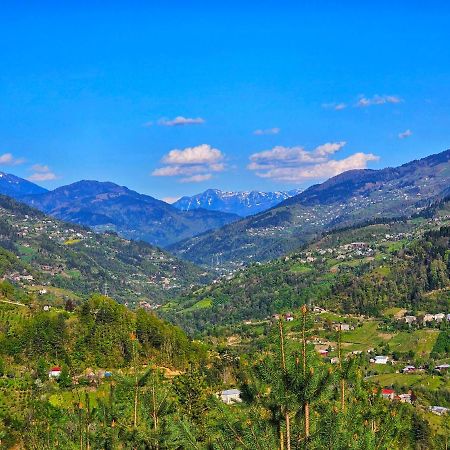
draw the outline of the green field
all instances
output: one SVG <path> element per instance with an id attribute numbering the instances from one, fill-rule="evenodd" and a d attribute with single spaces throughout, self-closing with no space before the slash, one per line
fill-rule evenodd
<path id="1" fill-rule="evenodd" d="M 425 356 L 429 355 L 433 348 L 439 334 L 439 330 L 430 330 L 425 329 L 421 330 L 416 330 L 412 332 L 401 332 L 394 336 L 389 342 L 389 344 L 391 351 L 396 351 L 403 352 L 414 351 L 416 355 Z"/>
<path id="2" fill-rule="evenodd" d="M 75 389 L 71 391 L 66 391 L 57 393 L 50 396 L 49 401 L 52 406 L 64 408 L 66 409 L 71 408 L 76 404 L 80 403 L 84 405 L 86 404 L 86 395 L 88 395 L 91 408 L 97 406 L 98 400 L 100 398 L 106 398 L 109 392 L 109 385 L 105 383 L 100 385 L 97 389 L 95 389 L 88 387 Z"/>
<path id="3" fill-rule="evenodd" d="M 386 337 L 381 334 L 378 329 L 378 321 L 367 321 L 360 327 L 358 327 L 353 330 L 346 332 L 342 332 L 342 342 L 345 343 L 353 344 L 355 345 L 345 347 L 354 350 L 367 350 L 387 341 Z"/>
<path id="4" fill-rule="evenodd" d="M 186 311 L 190 311 L 209 308 L 212 306 L 212 299 L 210 298 L 206 298 L 197 302 L 190 307 L 184 310 L 186 313 Z"/>
<path id="5" fill-rule="evenodd" d="M 437 375 L 417 374 L 388 373 L 387 373 L 386 374 L 376 375 L 369 378 L 369 380 L 377 383 L 384 387 L 391 386 L 395 384 L 405 387 L 414 389 L 414 387 L 425 387 L 432 390 L 436 390 L 449 386 L 445 386 L 445 382 L 443 378 Z"/>
<path id="6" fill-rule="evenodd" d="M 290 269 L 292 272 L 297 273 L 307 273 L 311 271 L 312 269 L 312 268 L 302 263 L 297 263 L 293 265 L 292 265 Z"/>

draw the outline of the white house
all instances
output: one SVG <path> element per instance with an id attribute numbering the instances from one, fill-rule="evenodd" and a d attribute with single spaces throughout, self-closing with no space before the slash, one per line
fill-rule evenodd
<path id="1" fill-rule="evenodd" d="M 381 355 L 379 356 L 375 356 L 374 361 L 375 364 L 387 364 L 389 358 L 390 357 Z"/>
<path id="2" fill-rule="evenodd" d="M 417 320 L 417 317 L 415 316 L 406 316 L 405 315 L 404 320 L 407 324 L 411 324 Z"/>
<path id="3" fill-rule="evenodd" d="M 434 315 L 434 319 L 438 322 L 440 322 L 446 318 L 444 317 L 446 317 L 444 313 L 438 313 Z"/>
<path id="4" fill-rule="evenodd" d="M 240 403 L 242 400 L 240 396 L 241 392 L 240 390 L 236 389 L 228 389 L 230 390 L 225 390 L 220 393 L 220 397 L 222 401 L 226 404 Z"/>
<path id="5" fill-rule="evenodd" d="M 411 373 L 415 371 L 416 370 L 415 366 L 409 365 L 408 365 L 406 366 L 402 369 L 403 374 L 404 373 Z"/>
<path id="6" fill-rule="evenodd" d="M 438 406 L 430 406 L 430 411 L 435 414 L 441 416 L 447 414 L 449 410 L 449 408 Z"/>
<path id="7" fill-rule="evenodd" d="M 435 318 L 433 314 L 425 314 L 423 318 L 423 323 L 430 322 L 434 320 Z"/>
<path id="8" fill-rule="evenodd" d="M 412 403 L 412 398 L 411 393 L 407 393 L 403 394 L 399 394 L 398 396 L 398 400 L 402 403 Z"/>
<path id="9" fill-rule="evenodd" d="M 338 323 L 333 325 L 334 329 L 337 331 L 341 330 L 342 331 L 349 331 L 351 328 L 349 324 L 343 323 Z"/>

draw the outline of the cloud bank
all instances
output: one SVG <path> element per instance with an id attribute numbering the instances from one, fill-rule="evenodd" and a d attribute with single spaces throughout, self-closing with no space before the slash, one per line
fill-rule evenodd
<path id="1" fill-rule="evenodd" d="M 402 102 L 402 99 L 400 97 L 392 95 L 376 95 L 370 98 L 364 97 L 364 96 L 359 99 L 356 105 L 358 107 L 367 107 L 375 105 L 381 105 L 390 103 L 393 104 L 397 104 Z"/>
<path id="2" fill-rule="evenodd" d="M 166 119 L 164 118 L 159 120 L 158 123 L 159 125 L 164 126 L 172 127 L 177 126 L 181 126 L 197 124 L 201 124 L 206 123 L 204 119 L 200 117 L 195 118 L 191 118 L 180 116 L 178 116 L 173 119 Z"/>
<path id="3" fill-rule="evenodd" d="M 250 157 L 250 162 L 247 167 L 259 177 L 272 179 L 283 182 L 298 183 L 304 182 L 309 180 L 324 179 L 334 176 L 351 169 L 362 169 L 367 167 L 367 163 L 371 161 L 377 161 L 379 157 L 371 153 L 365 153 L 359 152 L 338 160 L 331 157 L 345 146 L 346 142 L 342 141 L 340 142 L 331 142 L 321 145 L 310 151 L 306 150 L 302 147 L 291 147 L 277 146 L 272 149 L 252 154 Z"/>
<path id="4" fill-rule="evenodd" d="M 179 182 L 201 182 L 212 178 L 212 174 L 225 170 L 224 155 L 221 151 L 207 144 L 202 144 L 194 147 L 188 147 L 182 150 L 174 149 L 164 156 L 162 160 L 163 167 L 156 169 L 152 172 L 152 176 L 179 177 Z"/>

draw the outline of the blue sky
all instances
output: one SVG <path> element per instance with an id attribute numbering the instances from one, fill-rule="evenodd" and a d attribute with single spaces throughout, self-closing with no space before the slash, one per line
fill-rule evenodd
<path id="1" fill-rule="evenodd" d="M 450 148 L 450 6 L 445 2 L 360 2 L 349 1 L 338 7 L 335 2 L 269 2 L 130 2 L 79 2 L 73 7 L 52 2 L 2 3 L 0 22 L 0 170 L 29 178 L 50 189 L 82 179 L 110 180 L 159 198 L 176 197 L 214 187 L 227 190 L 268 190 L 304 187 L 351 167 L 379 168 L 396 165 Z"/>

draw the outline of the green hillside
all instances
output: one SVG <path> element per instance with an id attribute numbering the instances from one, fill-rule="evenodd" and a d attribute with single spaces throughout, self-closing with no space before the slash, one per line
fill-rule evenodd
<path id="1" fill-rule="evenodd" d="M 333 177 L 321 184 L 312 186 L 301 193 L 286 200 L 274 208 L 173 245 L 167 248 L 180 256 L 201 265 L 232 269 L 257 261 L 267 261 L 297 249 L 301 245 L 309 242 L 324 232 L 343 227 L 352 226 L 370 220 L 414 215 L 421 211 L 429 204 L 446 195 L 449 184 L 450 164 L 450 150 L 405 164 L 399 167 L 376 170 L 352 170 Z"/>
<path id="2" fill-rule="evenodd" d="M 187 287 L 208 280 L 208 273 L 198 268 L 146 243 L 130 241 L 119 237 L 114 233 L 99 234 L 80 226 L 59 221 L 7 197 L 0 196 L 0 246 L 2 250 L 0 264 L 1 276 L 32 290 L 52 291 L 51 287 L 61 288 L 84 295 L 97 291 L 110 293 L 119 301 L 134 305 L 143 300 L 153 306 L 178 293 Z"/>
<path id="3" fill-rule="evenodd" d="M 443 214 L 448 206 L 447 200 L 414 219 L 389 221 L 332 232 L 315 241 L 297 252 L 264 264 L 255 264 L 230 276 L 225 277 L 221 282 L 200 288 L 169 303 L 164 309 L 166 316 L 180 324 L 191 332 L 199 330 L 210 330 L 216 326 L 227 325 L 253 319 L 264 319 L 276 313 L 289 311 L 304 304 L 313 304 L 340 312 L 380 316 L 385 308 L 397 306 L 411 310 L 433 312 L 448 311 L 450 298 L 449 231 L 448 225 L 450 216 Z M 200 303 L 203 307 L 197 308 Z"/>

